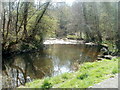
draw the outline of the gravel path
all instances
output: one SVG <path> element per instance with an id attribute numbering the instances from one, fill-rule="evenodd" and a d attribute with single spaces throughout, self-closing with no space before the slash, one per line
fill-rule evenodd
<path id="1" fill-rule="evenodd" d="M 119 75 L 117 73 L 116 76 L 103 81 L 103 82 L 98 83 L 98 84 L 93 85 L 95 86 L 91 86 L 88 88 L 118 88 L 118 76 L 120 77 L 120 73 Z"/>

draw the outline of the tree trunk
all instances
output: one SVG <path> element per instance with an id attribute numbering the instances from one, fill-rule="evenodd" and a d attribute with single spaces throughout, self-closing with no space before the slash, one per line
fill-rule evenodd
<path id="1" fill-rule="evenodd" d="M 29 6 L 28 8 L 29 4 L 29 2 L 24 2 L 24 12 L 23 16 L 24 20 L 23 18 L 24 22 L 24 26 L 22 27 L 24 27 L 24 31 L 23 32 L 24 38 L 27 38 L 28 37 L 27 28 L 26 30 L 27 23 L 28 11 Z"/>
<path id="2" fill-rule="evenodd" d="M 97 40 L 98 44 L 101 44 L 102 42 L 102 38 L 101 34 L 99 30 L 99 21 L 98 12 L 97 8 L 96 3 L 92 3 L 93 8 L 92 9 L 95 15 L 94 17 L 94 21 L 95 31 L 97 35 L 97 39 L 99 40 Z"/>

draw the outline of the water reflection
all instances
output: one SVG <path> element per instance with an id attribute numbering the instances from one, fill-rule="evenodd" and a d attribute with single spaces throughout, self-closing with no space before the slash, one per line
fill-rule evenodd
<path id="1" fill-rule="evenodd" d="M 14 87 L 18 86 L 22 84 L 23 85 L 27 82 L 34 80 L 32 79 L 37 79 L 49 76 L 53 76 L 66 72 L 72 72 L 77 70 L 78 69 L 78 65 L 81 63 L 89 61 L 94 61 L 99 53 L 99 49 L 95 46 L 77 45 L 47 45 L 45 49 L 44 50 L 44 54 L 40 55 L 42 54 L 40 52 L 30 53 L 23 54 L 15 56 L 9 59 L 3 59 L 3 87 Z"/>

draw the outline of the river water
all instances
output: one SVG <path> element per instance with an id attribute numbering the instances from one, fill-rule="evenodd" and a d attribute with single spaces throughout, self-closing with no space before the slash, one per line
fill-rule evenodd
<path id="1" fill-rule="evenodd" d="M 71 44 L 53 44 L 51 45 L 46 45 L 43 52 L 45 53 L 41 54 L 40 50 L 39 52 L 30 53 L 26 53 L 14 56 L 14 57 L 9 58 L 5 58 L 3 59 L 5 62 L 2 68 L 3 68 L 2 72 L 3 83 L 2 83 L 3 88 L 11 88 L 16 87 L 20 85 L 24 85 L 27 82 L 33 81 L 35 79 L 42 79 L 40 78 L 55 76 L 63 73 L 67 73 L 75 71 L 78 69 L 79 65 L 80 64 L 84 62 L 92 62 L 96 60 L 99 53 L 99 48 L 96 46 L 85 45 Z"/>

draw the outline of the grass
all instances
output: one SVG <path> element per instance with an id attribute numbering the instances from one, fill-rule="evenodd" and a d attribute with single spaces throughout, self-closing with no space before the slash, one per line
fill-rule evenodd
<path id="1" fill-rule="evenodd" d="M 71 73 L 66 73 L 53 77 L 45 78 L 40 80 L 36 80 L 32 82 L 28 83 L 23 87 L 20 88 L 88 88 L 89 86 L 93 86 L 93 85 L 102 81 L 108 78 L 113 77 L 117 72 L 118 74 L 118 60 L 120 60 L 120 57 L 116 57 L 118 58 L 113 58 L 112 60 L 108 60 L 106 59 L 101 61 L 89 62 L 84 63 L 81 65 L 80 66 L 79 70 L 75 72 Z"/>

